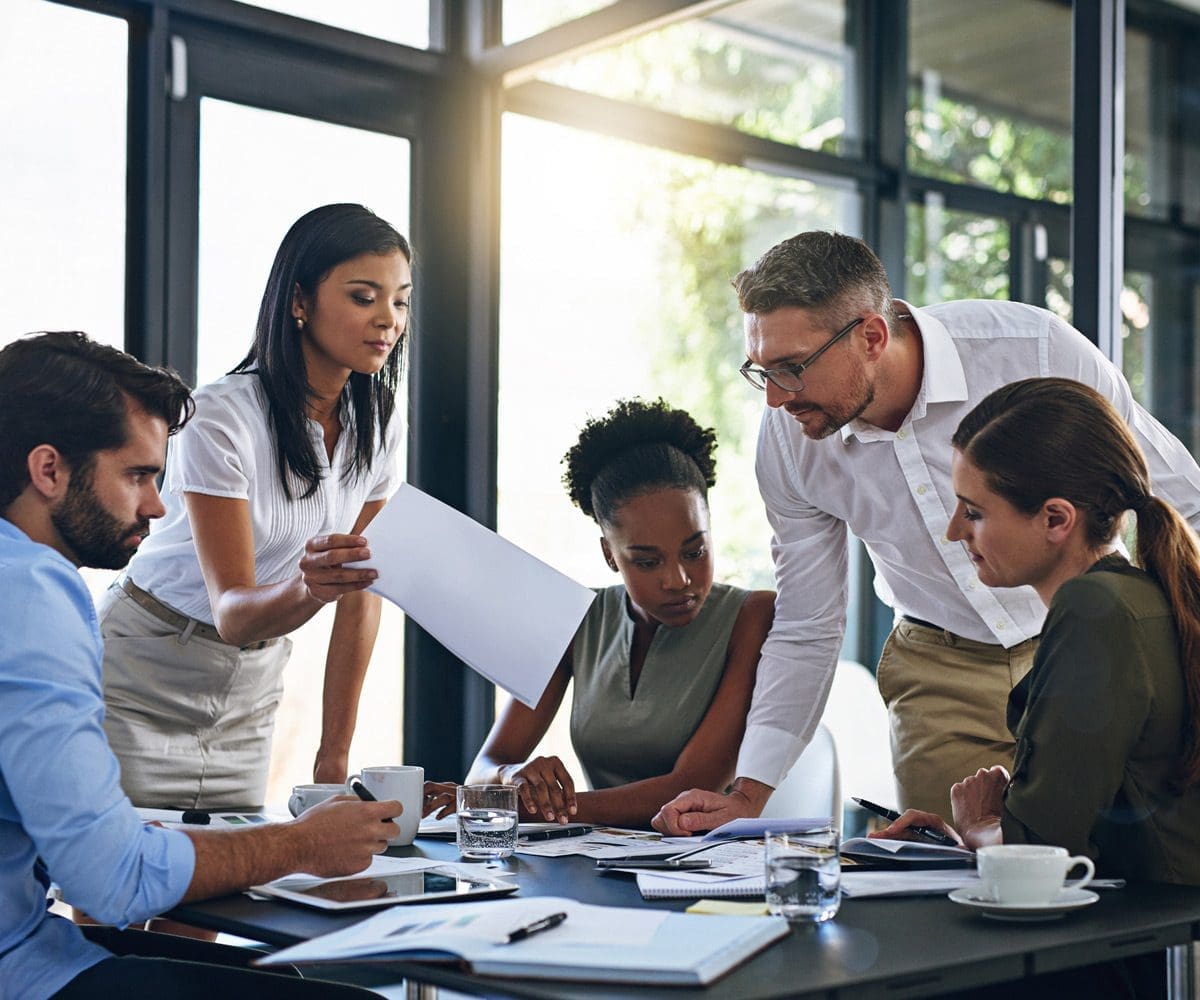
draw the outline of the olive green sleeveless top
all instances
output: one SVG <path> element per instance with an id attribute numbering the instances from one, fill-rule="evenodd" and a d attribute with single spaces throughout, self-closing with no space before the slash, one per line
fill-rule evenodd
<path id="1" fill-rule="evenodd" d="M 654 635 L 634 692 L 630 692 L 630 654 L 635 630 L 622 584 L 600 590 L 574 638 L 572 650 L 573 695 L 570 723 L 571 740 L 592 789 L 622 785 L 669 772 L 705 714 L 723 676 L 731 631 L 749 591 L 715 583 L 699 615 L 691 624 L 676 629 L 660 624 Z"/>

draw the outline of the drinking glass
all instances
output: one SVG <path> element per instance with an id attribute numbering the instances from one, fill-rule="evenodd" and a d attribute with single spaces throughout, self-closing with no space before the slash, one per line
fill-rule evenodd
<path id="1" fill-rule="evenodd" d="M 457 845 L 461 855 L 468 858 L 492 859 L 509 857 L 515 851 L 518 829 L 517 795 L 515 787 L 507 785 L 462 785 L 457 788 Z"/>
<path id="2" fill-rule="evenodd" d="M 766 903 L 771 914 L 785 916 L 789 921 L 821 923 L 830 919 L 838 912 L 840 900 L 839 834 L 837 828 L 829 828 L 769 833 L 765 836 Z"/>

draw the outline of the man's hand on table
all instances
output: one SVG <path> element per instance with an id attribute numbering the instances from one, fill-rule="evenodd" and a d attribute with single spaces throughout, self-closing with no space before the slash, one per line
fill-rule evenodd
<path id="1" fill-rule="evenodd" d="M 662 807 L 651 822 L 655 829 L 668 836 L 688 836 L 695 833 L 708 831 L 738 818 L 758 817 L 774 789 L 770 786 L 751 779 L 738 777 L 730 792 L 726 794 L 700 789 L 693 789 L 683 793 Z"/>

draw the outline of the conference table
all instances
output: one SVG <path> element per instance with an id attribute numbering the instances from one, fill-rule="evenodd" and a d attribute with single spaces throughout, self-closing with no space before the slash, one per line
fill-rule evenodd
<path id="1" fill-rule="evenodd" d="M 660 987 L 481 977 L 457 967 L 409 962 L 331 964 L 309 967 L 314 977 L 367 986 L 409 982 L 409 995 L 434 996 L 438 987 L 472 995 L 550 1000 L 639 1000 L 666 995 L 707 1000 L 767 1000 L 786 997 L 926 997 L 1157 951 L 1169 962 L 1171 997 L 1192 997 L 1191 943 L 1200 939 L 1200 888 L 1143 883 L 1118 890 L 1101 890 L 1098 903 L 1051 922 L 1018 923 L 992 920 L 940 896 L 843 900 L 838 917 L 819 927 L 795 925 L 790 934 L 706 988 Z M 371 914 L 328 913 L 297 905 L 237 895 L 179 906 L 169 915 L 177 920 L 281 947 L 344 927 Z M 642 901 L 632 877 L 618 873 L 597 874 L 592 860 L 581 856 L 550 858 L 516 855 L 501 864 L 517 874 L 521 896 L 560 895 L 592 904 L 684 910 L 691 900 Z M 412 847 L 391 849 L 391 855 L 460 860 L 455 844 L 419 838 Z"/>

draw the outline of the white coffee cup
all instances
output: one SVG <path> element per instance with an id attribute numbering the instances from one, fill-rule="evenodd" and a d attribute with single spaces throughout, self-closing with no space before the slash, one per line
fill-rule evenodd
<path id="1" fill-rule="evenodd" d="M 378 800 L 399 800 L 404 812 L 393 820 L 400 828 L 400 835 L 388 841 L 390 847 L 411 845 L 414 840 L 421 817 L 423 801 L 424 772 L 422 767 L 405 765 L 363 767 L 358 777 L 369 792 Z"/>
<path id="2" fill-rule="evenodd" d="M 997 903 L 1038 904 L 1051 902 L 1065 889 L 1076 889 L 1084 887 L 1092 881 L 1095 871 L 1092 860 L 1082 855 L 1072 856 L 1061 846 L 1019 845 L 997 845 L 980 848 L 977 852 L 977 866 L 980 879 L 986 890 Z M 1077 866 L 1083 866 L 1087 871 L 1082 878 L 1063 884 L 1067 873 Z"/>
<path id="3" fill-rule="evenodd" d="M 288 802 L 288 809 L 292 816 L 299 816 L 302 812 L 323 801 L 334 796 L 347 794 L 347 787 L 341 784 L 303 784 L 294 786 Z"/>

